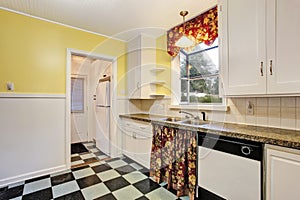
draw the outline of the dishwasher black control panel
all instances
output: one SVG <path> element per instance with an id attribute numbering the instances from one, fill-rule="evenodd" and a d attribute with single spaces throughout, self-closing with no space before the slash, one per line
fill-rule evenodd
<path id="1" fill-rule="evenodd" d="M 255 160 L 262 161 L 263 148 L 263 144 L 258 142 L 241 139 L 213 134 L 208 133 L 198 132 L 198 146 L 200 146 L 208 148 L 227 153 L 247 158 Z"/>

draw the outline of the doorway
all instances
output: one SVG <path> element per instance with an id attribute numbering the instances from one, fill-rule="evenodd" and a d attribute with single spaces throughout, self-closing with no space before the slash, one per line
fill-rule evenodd
<path id="1" fill-rule="evenodd" d="M 97 136 L 97 132 L 99 123 L 99 119 L 97 119 L 96 104 L 96 96 L 99 79 L 106 75 L 110 75 L 112 80 L 111 85 L 111 90 L 113 90 L 114 81 L 113 77 L 116 72 L 112 68 L 117 66 L 114 58 L 101 55 L 97 55 L 81 51 L 68 49 L 67 56 L 67 71 L 66 94 L 66 101 L 67 105 L 66 116 L 66 126 L 67 140 L 66 151 L 67 155 L 66 157 L 68 165 L 71 167 L 71 156 L 70 145 L 76 143 L 84 143 L 85 147 L 91 145 L 88 151 L 92 147 L 91 143 L 95 143 Z M 108 126 L 112 126 L 111 122 L 109 122 Z M 108 114 L 112 116 L 112 113 Z"/>
<path id="2" fill-rule="evenodd" d="M 71 99 L 71 107 L 70 105 L 71 113 L 71 144 L 84 142 L 88 141 L 88 121 L 89 123 L 88 109 L 89 105 L 88 104 L 89 74 L 89 69 L 92 61 L 85 56 L 83 56 L 72 54 L 71 57 L 71 85 L 70 89 Z"/>

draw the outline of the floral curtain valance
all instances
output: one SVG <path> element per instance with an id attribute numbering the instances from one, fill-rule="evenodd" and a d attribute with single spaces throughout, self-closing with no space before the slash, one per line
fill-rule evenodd
<path id="1" fill-rule="evenodd" d="M 211 45 L 218 36 L 218 15 L 217 6 L 200 15 L 186 22 L 185 23 L 185 35 L 187 35 L 190 39 L 194 40 L 196 45 L 202 42 L 203 42 L 208 45 Z M 175 46 L 175 44 L 179 38 L 183 35 L 183 24 L 181 24 L 167 31 L 167 50 L 169 54 L 170 55 L 174 57 L 175 56 L 179 53 L 180 49 L 179 47 Z"/>

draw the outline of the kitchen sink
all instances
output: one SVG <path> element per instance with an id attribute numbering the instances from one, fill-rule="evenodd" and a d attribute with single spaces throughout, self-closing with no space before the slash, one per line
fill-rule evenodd
<path id="1" fill-rule="evenodd" d="M 163 118 L 160 120 L 167 122 L 174 122 L 178 124 L 182 124 L 191 125 L 197 126 L 207 124 L 209 123 L 206 121 L 201 120 L 197 119 L 187 118 L 189 119 L 177 117 L 169 117 L 167 118 Z"/>
<path id="2" fill-rule="evenodd" d="M 161 119 L 164 121 L 173 122 L 179 122 L 183 120 L 182 118 L 178 117 L 167 117 L 169 118 L 165 118 Z"/>
<path id="3" fill-rule="evenodd" d="M 179 122 L 183 124 L 194 125 L 203 125 L 209 123 L 207 122 L 202 120 L 194 119 L 185 119 L 187 120 L 183 120 Z"/>

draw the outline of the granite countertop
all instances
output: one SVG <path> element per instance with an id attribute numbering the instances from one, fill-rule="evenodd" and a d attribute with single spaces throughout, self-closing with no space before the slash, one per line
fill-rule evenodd
<path id="1" fill-rule="evenodd" d="M 186 129 L 204 132 L 204 133 L 208 132 L 214 134 L 226 136 L 254 141 L 261 142 L 266 144 L 270 144 L 299 149 L 300 149 L 300 131 L 284 129 L 245 125 L 228 123 L 216 122 L 208 121 L 207 124 L 199 125 L 194 125 L 184 124 L 179 122 L 175 122 L 165 121 L 164 119 L 168 118 L 168 116 L 164 116 L 144 114 L 138 114 L 123 114 L 119 116 L 122 118 L 126 118 L 130 119 L 137 120 L 159 124 L 163 125 L 167 125 L 171 127 Z"/>

